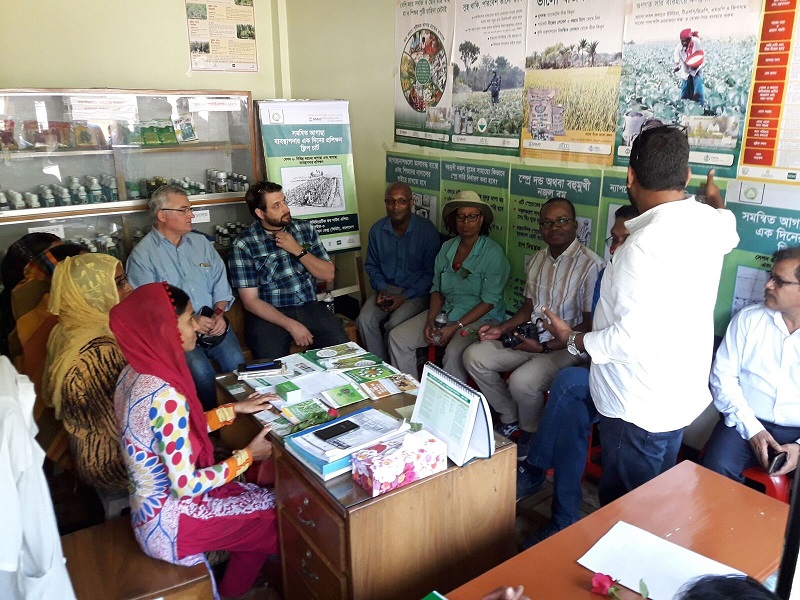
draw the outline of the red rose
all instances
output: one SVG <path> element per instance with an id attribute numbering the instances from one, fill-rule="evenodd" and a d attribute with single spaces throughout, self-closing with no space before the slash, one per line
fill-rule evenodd
<path id="1" fill-rule="evenodd" d="M 600 573 L 596 573 L 592 579 L 592 586 L 591 591 L 596 594 L 606 596 L 614 585 L 614 580 L 608 575 Z"/>
<path id="2" fill-rule="evenodd" d="M 619 600 L 617 582 L 613 580 L 611 576 L 599 573 L 596 573 L 592 579 L 592 585 L 591 592 L 604 596 L 608 596 L 617 600 Z"/>
<path id="3" fill-rule="evenodd" d="M 338 417 L 339 415 L 338 411 L 337 410 L 333 408 L 329 408 L 327 412 L 328 415 L 332 417 Z"/>

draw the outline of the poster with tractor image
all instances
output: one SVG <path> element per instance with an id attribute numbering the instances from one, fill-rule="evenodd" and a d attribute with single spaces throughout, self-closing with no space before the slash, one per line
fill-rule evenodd
<path id="1" fill-rule="evenodd" d="M 633 141 L 641 131 L 660 124 L 672 124 L 685 128 L 690 143 L 690 165 L 694 173 L 704 175 L 713 167 L 719 177 L 735 177 L 744 129 L 760 23 L 761 0 L 743 0 L 735 4 L 724 0 L 700 0 L 678 5 L 651 0 L 637 1 L 630 0 L 625 22 L 622 68 L 616 124 L 615 165 L 627 165 Z"/>
<path id="2" fill-rule="evenodd" d="M 438 0 L 434 2 L 415 0 L 396 0 L 395 50 L 397 74 L 394 93 L 395 121 L 395 141 L 442 148 L 448 148 L 450 143 L 452 84 L 450 68 L 456 0 Z"/>
<path id="3" fill-rule="evenodd" d="M 473 0 L 459 0 L 456 13 L 452 63 L 453 81 L 451 132 L 451 149 L 476 152 L 518 156 L 522 121 L 522 100 L 523 96 L 527 0 L 510 0 L 500 3 L 480 3 Z"/>
<path id="4" fill-rule="evenodd" d="M 527 21 L 526 72 L 523 105 L 522 156 L 528 158 L 581 162 L 605 166 L 612 165 L 616 110 L 621 68 L 625 0 L 590 0 L 570 3 L 547 2 L 531 3 Z"/>

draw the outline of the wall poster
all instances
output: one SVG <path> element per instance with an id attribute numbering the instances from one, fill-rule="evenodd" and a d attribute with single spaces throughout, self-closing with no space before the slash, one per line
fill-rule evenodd
<path id="1" fill-rule="evenodd" d="M 395 49 L 397 76 L 394 95 L 395 117 L 395 140 L 428 146 L 449 147 L 452 112 L 452 74 L 450 66 L 453 39 L 455 0 L 397 0 L 395 36 Z"/>
<path id="2" fill-rule="evenodd" d="M 612 165 L 616 113 L 620 78 L 625 0 L 608 0 L 604 2 L 533 2 L 528 15 L 526 65 L 522 142 L 522 157 L 585 162 L 607 166 Z"/>
<path id="3" fill-rule="evenodd" d="M 192 71 L 221 71 L 258 72 L 254 7 L 253 0 L 186 0 L 185 5 L 187 21 L 190 55 L 190 67 Z"/>
<path id="4" fill-rule="evenodd" d="M 326 249 L 331 252 L 360 249 L 359 226 L 348 109 L 348 101 L 282 101 L 262 100 L 256 102 L 268 176 L 270 180 L 281 184 L 293 217 L 309 220 L 316 228 Z"/>
<path id="5" fill-rule="evenodd" d="M 655 0 L 628 0 L 629 6 L 625 21 L 622 76 L 619 92 L 615 164 L 627 166 L 632 140 L 652 120 L 686 126 L 691 151 L 690 162 L 693 172 L 704 175 L 713 167 L 719 177 L 735 177 L 748 103 L 760 17 L 761 0 L 744 0 L 736 4 L 725 0 L 677 0 L 670 2 Z"/>
<path id="6" fill-rule="evenodd" d="M 451 149 L 519 156 L 520 134 L 522 123 L 522 99 L 524 79 L 526 13 L 528 0 L 508 0 L 504 2 L 477 2 L 473 0 L 458 0 L 455 24 L 455 38 L 452 64 L 454 85 L 453 97 Z"/>

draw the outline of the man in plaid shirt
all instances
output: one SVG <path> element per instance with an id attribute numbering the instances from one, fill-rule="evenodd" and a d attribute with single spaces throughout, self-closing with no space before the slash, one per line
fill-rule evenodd
<path id="1" fill-rule="evenodd" d="M 316 300 L 316 280 L 334 281 L 334 267 L 313 226 L 306 221 L 293 221 L 281 185 L 267 181 L 262 181 L 248 189 L 245 198 L 249 210 L 255 219 L 254 223 L 242 232 L 233 243 L 228 260 L 232 285 L 238 291 L 245 310 L 245 340 L 256 359 L 272 359 L 289 354 L 292 343 L 317 348 L 343 343 L 348 339 L 339 319 Z"/>

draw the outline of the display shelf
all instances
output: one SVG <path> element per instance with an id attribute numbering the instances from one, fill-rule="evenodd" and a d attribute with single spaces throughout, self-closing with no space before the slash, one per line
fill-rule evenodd
<path id="1" fill-rule="evenodd" d="M 112 155 L 114 150 L 108 149 L 64 150 L 48 150 L 42 149 L 30 151 L 28 150 L 23 151 L 17 150 L 4 150 L 0 151 L 0 161 L 5 160 L 16 160 L 36 158 L 53 158 L 76 157 L 83 157 L 95 155 Z"/>
<path id="2" fill-rule="evenodd" d="M 0 212 L 0 225 L 7 222 L 16 222 L 20 223 L 78 217 L 100 214 L 122 214 L 142 211 L 147 209 L 147 200 L 119 201 L 120 202 L 55 207 L 11 210 Z M 208 207 L 234 203 L 243 203 L 244 199 L 241 194 L 232 195 L 218 194 L 189 195 L 188 197 L 193 206 Z"/>
<path id="3" fill-rule="evenodd" d="M 141 213 L 146 221 L 147 198 L 129 200 L 129 190 L 138 190 L 143 197 L 146 180 L 185 181 L 190 193 L 204 186 L 207 191 L 215 191 L 218 185 L 209 185 L 209 172 L 213 170 L 246 177 L 249 183 L 255 179 L 254 127 L 250 92 L 203 90 L 179 91 L 144 90 L 18 89 L 0 91 L 0 191 L 5 195 L 11 210 L 0 210 L 0 252 L 14 242 L 24 224 L 69 223 L 70 229 L 79 228 L 81 219 L 91 222 L 87 217 Z M 188 197 L 193 205 L 205 207 L 242 204 L 245 180 L 238 176 L 232 190 L 216 193 L 192 194 Z M 236 208 L 235 213 L 246 212 L 244 208 Z M 0 196 L 0 209 L 5 207 Z"/>
<path id="4" fill-rule="evenodd" d="M 150 147 L 144 146 L 114 146 L 114 151 L 118 151 L 122 153 L 154 153 L 163 152 L 222 151 L 251 150 L 251 146 L 242 144 L 204 143 L 193 144 L 188 143 L 184 144 L 163 145 Z"/>

